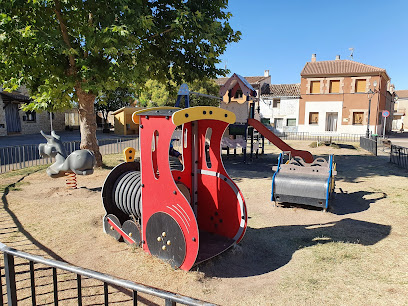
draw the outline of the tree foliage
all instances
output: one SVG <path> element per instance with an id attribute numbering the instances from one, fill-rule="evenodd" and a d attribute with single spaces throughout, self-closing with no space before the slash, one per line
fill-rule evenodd
<path id="1" fill-rule="evenodd" d="M 106 124 L 108 113 L 115 111 L 123 107 L 130 106 L 132 102 L 134 102 L 136 97 L 134 93 L 127 88 L 118 88 L 107 92 L 101 95 L 96 99 L 95 104 L 95 110 L 101 112 Z"/>
<path id="2" fill-rule="evenodd" d="M 0 7 L 0 81 L 4 88 L 12 90 L 23 84 L 27 86 L 34 101 L 30 107 L 41 109 L 40 105 L 52 104 L 54 110 L 69 107 L 72 101 L 78 101 L 81 119 L 81 147 L 90 146 L 93 151 L 97 149 L 94 127 L 94 101 L 101 93 L 118 88 L 126 88 L 130 84 L 141 87 L 149 79 L 166 83 L 173 82 L 180 85 L 182 80 L 189 82 L 206 77 L 214 78 L 225 73 L 217 65 L 228 44 L 239 40 L 240 33 L 233 30 L 227 21 L 232 16 L 227 10 L 228 0 L 203 1 L 199 0 L 111 0 L 99 1 L 93 0 L 1 0 Z"/>
<path id="3" fill-rule="evenodd" d="M 148 80 L 145 85 L 140 91 L 138 98 L 140 106 L 146 106 L 150 107 L 157 106 L 174 106 L 177 98 L 177 95 L 180 85 L 174 82 L 170 82 L 166 84 L 163 84 L 155 80 Z M 190 91 L 214 96 L 218 98 L 219 92 L 219 86 L 212 79 L 204 78 L 205 79 L 198 80 L 188 83 Z M 204 105 L 219 106 L 219 100 L 211 98 L 190 94 L 190 105 L 193 106 Z"/>

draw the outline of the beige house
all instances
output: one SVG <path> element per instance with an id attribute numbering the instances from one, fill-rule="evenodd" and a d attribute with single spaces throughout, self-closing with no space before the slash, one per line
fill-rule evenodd
<path id="1" fill-rule="evenodd" d="M 392 128 L 394 130 L 401 131 L 408 130 L 408 116 L 407 112 L 408 108 L 408 90 L 397 90 L 399 91 L 395 91 L 395 93 L 397 97 L 394 107 L 393 121 Z"/>
<path id="2" fill-rule="evenodd" d="M 365 134 L 367 130 L 367 124 L 369 124 L 369 132 L 375 134 L 381 134 L 383 129 L 382 111 L 388 110 L 392 115 L 393 105 L 393 88 L 390 82 L 390 78 L 385 69 L 372 66 L 349 60 L 341 60 L 339 55 L 335 60 L 327 61 L 317 61 L 315 53 L 310 62 L 306 63 L 301 73 L 301 81 L 300 90 L 301 98 L 299 102 L 299 122 L 298 131 L 320 134 L 335 133 Z M 387 131 L 391 130 L 391 120 L 387 120 Z M 366 94 L 370 90 L 376 93 L 370 95 Z M 370 118 L 367 117 L 370 112 Z"/>

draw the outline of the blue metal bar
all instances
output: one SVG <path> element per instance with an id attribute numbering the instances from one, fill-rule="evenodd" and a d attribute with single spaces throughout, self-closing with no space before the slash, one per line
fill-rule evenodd
<path id="1" fill-rule="evenodd" d="M 330 155 L 329 160 L 329 175 L 327 184 L 326 197 L 325 210 L 327 210 L 328 209 L 328 205 L 330 193 L 330 183 L 332 178 L 333 162 L 333 155 Z"/>
<path id="2" fill-rule="evenodd" d="M 280 169 L 280 165 L 283 157 L 283 153 L 280 153 L 278 160 L 277 169 L 274 174 L 272 178 L 271 196 L 271 201 L 274 201 L 274 197 L 273 196 L 274 192 L 275 178 Z"/>

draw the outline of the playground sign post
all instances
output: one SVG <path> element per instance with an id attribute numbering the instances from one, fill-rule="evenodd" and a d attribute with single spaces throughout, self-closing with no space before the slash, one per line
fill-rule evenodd
<path id="1" fill-rule="evenodd" d="M 383 136 L 383 138 L 385 138 L 386 122 L 387 117 L 391 114 L 390 113 L 388 110 L 384 110 L 382 113 L 382 117 L 384 118 Z"/>

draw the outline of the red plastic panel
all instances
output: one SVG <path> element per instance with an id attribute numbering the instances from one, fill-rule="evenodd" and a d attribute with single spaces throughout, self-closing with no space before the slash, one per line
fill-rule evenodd
<path id="1" fill-rule="evenodd" d="M 191 192 L 192 188 L 192 158 L 192 126 L 191 122 L 183 125 L 182 141 L 183 147 L 182 155 L 183 157 L 183 164 L 184 168 L 183 171 L 175 170 L 172 171 L 173 177 L 175 181 L 182 182 Z"/>
<path id="2" fill-rule="evenodd" d="M 247 215 L 245 201 L 237 185 L 229 177 L 222 163 L 221 156 L 221 138 L 229 123 L 213 120 L 201 120 L 197 122 L 198 124 L 198 147 L 199 153 L 198 166 L 199 170 L 198 179 L 198 203 L 197 218 L 200 229 L 239 241 L 243 237 L 247 224 Z M 207 165 L 205 150 L 206 141 L 205 136 L 208 128 L 212 128 L 212 133 L 209 145 L 209 156 L 211 164 L 210 169 Z"/>
<path id="3" fill-rule="evenodd" d="M 170 169 L 169 158 L 169 148 L 172 135 L 175 127 L 171 120 L 165 117 L 145 116 L 140 116 L 140 153 L 142 180 L 142 240 L 146 242 L 146 228 L 147 222 L 152 215 L 157 212 L 164 212 L 170 215 L 176 220 L 183 232 L 186 243 L 186 254 L 185 259 L 180 268 L 184 270 L 189 270 L 193 265 L 197 256 L 199 245 L 198 226 L 193 212 L 188 202 L 178 189 L 175 183 Z M 159 134 L 155 154 L 157 158 L 157 167 L 159 174 L 158 178 L 155 177 L 152 159 L 152 142 L 153 134 L 157 130 Z M 147 244 L 143 243 L 143 249 L 150 253 Z"/>

